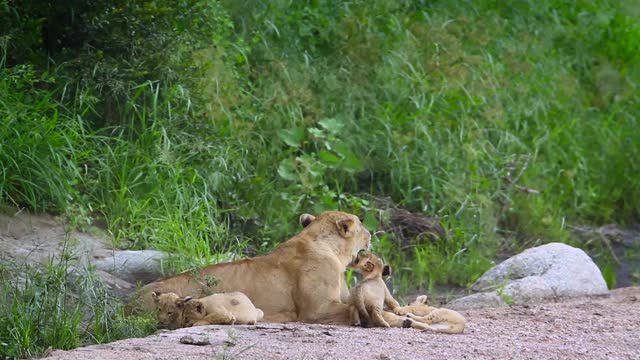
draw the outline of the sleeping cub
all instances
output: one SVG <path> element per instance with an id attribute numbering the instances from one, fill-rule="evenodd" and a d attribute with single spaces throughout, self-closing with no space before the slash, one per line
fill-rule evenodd
<path id="1" fill-rule="evenodd" d="M 220 293 L 197 299 L 191 299 L 185 301 L 184 308 L 182 312 L 182 321 L 185 327 L 214 324 L 254 324 L 262 319 L 264 315 L 263 311 L 255 307 L 251 301 L 244 293 L 238 292 L 232 292 L 228 293 Z"/>
<path id="2" fill-rule="evenodd" d="M 155 301 L 158 311 L 157 316 L 160 326 L 165 328 L 172 329 L 196 325 L 219 324 L 253 324 L 263 318 L 263 312 L 255 307 L 248 297 L 244 294 L 239 292 L 223 293 L 214 294 L 200 299 L 194 299 L 190 297 L 183 298 L 174 293 L 163 293 L 153 292 L 152 296 Z"/>

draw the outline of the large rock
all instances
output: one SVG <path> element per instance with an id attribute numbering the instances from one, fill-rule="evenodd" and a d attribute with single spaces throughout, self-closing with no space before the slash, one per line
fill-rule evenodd
<path id="1" fill-rule="evenodd" d="M 98 269 L 113 275 L 130 283 L 134 284 L 138 282 L 145 284 L 156 280 L 162 276 L 163 261 L 167 258 L 166 253 L 153 250 L 114 250 L 102 249 L 93 253 L 91 262 Z"/>
<path id="2" fill-rule="evenodd" d="M 162 276 L 162 266 L 167 254 L 157 251 L 128 251 L 111 249 L 112 243 L 108 234 L 93 228 L 91 234 L 70 229 L 65 223 L 63 219 L 44 214 L 31 214 L 25 211 L 16 211 L 12 214 L 0 214 L 0 263 L 10 267 L 22 267 L 27 264 L 36 269 L 46 268 L 51 259 L 60 259 L 63 255 L 70 260 L 68 267 L 71 276 L 83 277 L 88 275 L 87 270 L 95 268 L 95 274 L 115 296 L 124 297 L 133 291 L 138 282 L 145 284 Z M 14 274 L 18 279 L 22 274 Z"/>
<path id="3" fill-rule="evenodd" d="M 508 304 L 494 290 L 493 292 L 487 292 L 474 294 L 453 300 L 453 301 L 445 305 L 446 308 L 456 310 L 468 310 L 486 308 L 491 308 L 500 307 Z"/>
<path id="4" fill-rule="evenodd" d="M 452 301 L 448 306 L 457 309 L 464 309 L 484 307 L 501 306 L 500 301 L 495 301 L 496 297 L 501 299 L 503 304 L 523 304 L 537 302 L 541 300 L 568 297 L 600 295 L 608 295 L 608 288 L 600 271 L 593 261 L 583 250 L 560 243 L 551 243 L 537 247 L 528 249 L 487 271 L 471 288 L 474 291 L 482 292 L 483 296 L 476 294 Z"/>

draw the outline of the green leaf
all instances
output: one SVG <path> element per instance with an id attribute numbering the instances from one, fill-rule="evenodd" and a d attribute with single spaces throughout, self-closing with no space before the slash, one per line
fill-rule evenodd
<path id="1" fill-rule="evenodd" d="M 297 176 L 295 165 L 291 159 L 285 159 L 280 162 L 280 163 L 277 171 L 280 176 L 281 177 L 286 180 L 294 181 L 298 180 L 298 174 Z"/>
<path id="2" fill-rule="evenodd" d="M 342 143 L 334 143 L 333 148 L 343 159 L 342 166 L 349 170 L 356 171 L 362 170 L 363 166 L 358 158 L 351 150 L 348 146 Z"/>
<path id="3" fill-rule="evenodd" d="M 299 147 L 301 142 L 304 138 L 304 128 L 297 127 L 289 129 L 282 129 L 278 131 L 278 135 L 283 142 L 292 147 Z"/>
<path id="4" fill-rule="evenodd" d="M 318 123 L 325 129 L 332 133 L 332 134 L 336 134 L 340 132 L 344 126 L 345 125 L 341 122 L 335 119 L 329 118 L 321 120 Z"/>
<path id="5" fill-rule="evenodd" d="M 339 164 L 342 161 L 339 157 L 332 153 L 325 150 L 321 150 L 318 154 L 320 160 L 326 164 L 334 166 Z"/>
<path id="6" fill-rule="evenodd" d="M 322 130 L 314 127 L 310 128 L 308 130 L 310 134 L 317 138 L 325 138 L 326 133 Z"/>
<path id="7" fill-rule="evenodd" d="M 374 231 L 378 229 L 378 221 L 373 211 L 367 211 L 364 216 L 363 225 L 369 230 L 373 232 Z"/>

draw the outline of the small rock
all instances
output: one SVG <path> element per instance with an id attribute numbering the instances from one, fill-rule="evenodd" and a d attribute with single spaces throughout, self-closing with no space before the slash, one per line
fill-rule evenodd
<path id="1" fill-rule="evenodd" d="M 199 346 L 210 345 L 210 341 L 209 338 L 204 336 L 196 337 L 189 335 L 187 335 L 180 338 L 179 341 L 182 344 L 194 345 Z"/>

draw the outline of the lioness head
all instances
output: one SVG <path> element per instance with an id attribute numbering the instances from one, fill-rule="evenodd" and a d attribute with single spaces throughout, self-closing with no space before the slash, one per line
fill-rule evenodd
<path id="1" fill-rule="evenodd" d="M 196 321 L 203 319 L 207 315 L 206 310 L 202 301 L 197 299 L 193 299 L 184 303 L 184 307 L 181 316 L 181 322 L 184 327 L 189 327 L 193 326 Z"/>
<path id="2" fill-rule="evenodd" d="M 362 224 L 357 216 L 339 211 L 326 211 L 317 216 L 318 217 L 308 214 L 302 214 L 300 217 L 300 224 L 310 233 L 315 233 L 317 239 L 334 242 L 335 248 L 343 255 L 349 254 L 352 258 L 348 261 L 353 261 L 357 256 L 358 252 L 369 248 L 371 240 L 371 234 Z"/>
<path id="3" fill-rule="evenodd" d="M 182 315 L 185 303 L 189 302 L 191 297 L 182 298 L 174 293 L 164 293 L 152 292 L 152 297 L 156 304 L 158 312 L 157 313 L 157 317 L 160 327 L 172 330 L 184 326 L 182 322 Z"/>

